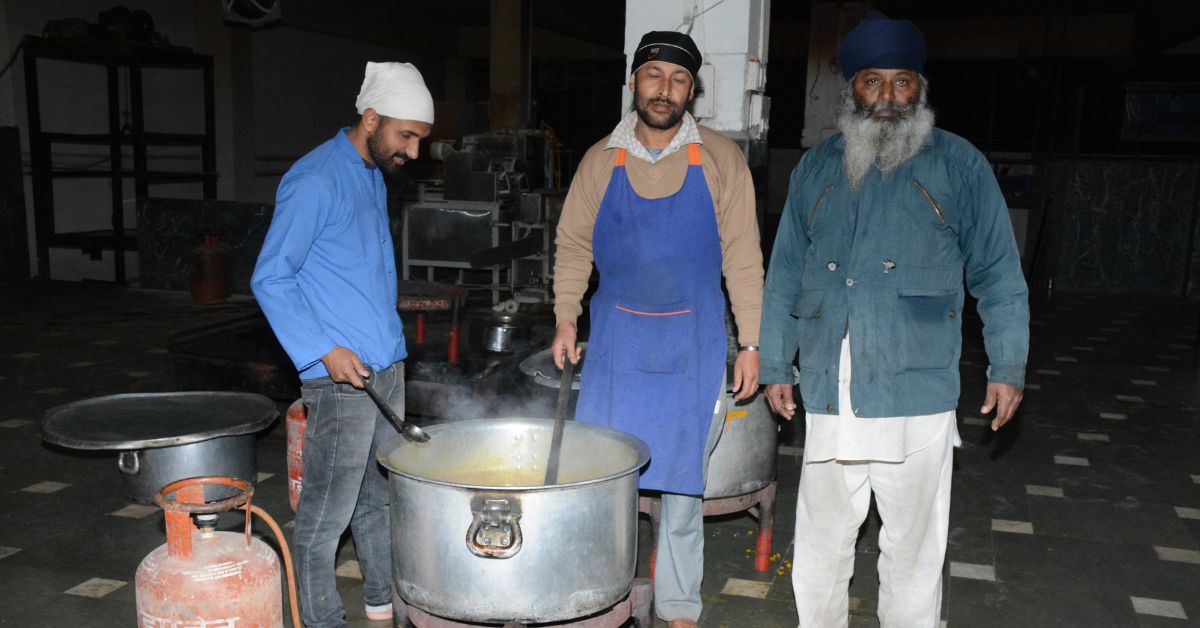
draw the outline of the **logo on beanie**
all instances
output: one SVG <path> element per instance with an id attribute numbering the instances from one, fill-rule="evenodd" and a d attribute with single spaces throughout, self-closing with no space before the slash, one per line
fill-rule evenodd
<path id="1" fill-rule="evenodd" d="M 660 48 L 656 47 L 650 49 L 647 58 L 648 60 L 653 59 L 659 54 Z"/>

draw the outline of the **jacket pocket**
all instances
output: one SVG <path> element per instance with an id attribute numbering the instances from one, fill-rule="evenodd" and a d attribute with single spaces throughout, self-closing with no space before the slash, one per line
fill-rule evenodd
<path id="1" fill-rule="evenodd" d="M 689 366 L 689 357 L 694 355 L 698 345 L 698 329 L 697 316 L 686 301 L 662 305 L 648 305 L 633 303 L 620 303 L 613 306 L 611 331 L 617 334 L 611 340 L 615 367 L 620 370 L 647 373 L 672 374 L 685 372 Z"/>
<path id="2" fill-rule="evenodd" d="M 894 327 L 896 334 L 895 342 L 896 362 L 899 371 L 925 370 L 942 370 L 950 368 L 957 356 L 961 343 L 961 325 L 960 320 L 962 297 L 958 289 L 902 289 L 898 290 L 898 324 Z"/>
<path id="3" fill-rule="evenodd" d="M 806 225 L 807 230 L 810 234 L 815 227 L 818 209 L 829 194 L 834 189 L 834 184 L 829 184 L 823 189 L 810 209 Z"/>
<path id="4" fill-rule="evenodd" d="M 825 301 L 825 290 L 809 290 L 801 292 L 793 304 L 790 314 L 797 319 L 797 364 L 801 370 L 825 370 L 831 367 L 830 337 L 830 326 L 832 322 L 821 316 Z"/>
<path id="5" fill-rule="evenodd" d="M 803 291 L 795 300 L 792 306 L 791 315 L 796 318 L 807 319 L 819 319 L 821 315 L 821 306 L 823 303 L 823 293 L 814 291 Z"/>
<path id="6" fill-rule="evenodd" d="M 928 190 L 925 186 L 915 179 L 911 181 L 917 189 L 929 204 L 933 211 L 937 219 L 939 225 L 945 225 L 945 213 L 940 204 Z"/>

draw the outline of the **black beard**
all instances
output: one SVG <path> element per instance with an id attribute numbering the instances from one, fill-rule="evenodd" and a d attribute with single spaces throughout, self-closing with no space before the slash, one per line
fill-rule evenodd
<path id="1" fill-rule="evenodd" d="M 396 164 L 393 160 L 397 157 L 407 160 L 407 155 L 399 152 L 395 152 L 387 155 L 383 147 L 382 127 L 378 127 L 375 132 L 368 136 L 367 141 L 368 154 L 373 162 L 380 170 L 385 175 L 394 176 L 400 173 L 402 166 Z"/>
<path id="2" fill-rule="evenodd" d="M 651 128 L 659 130 L 670 130 L 679 124 L 683 116 L 685 111 L 683 107 L 675 108 L 673 104 L 664 99 L 652 99 L 647 101 L 643 104 L 635 103 L 635 109 L 639 118 L 643 124 Z M 657 102 L 664 102 L 672 105 L 672 111 L 667 117 L 665 121 L 660 122 L 654 118 L 649 110 L 649 106 Z"/>

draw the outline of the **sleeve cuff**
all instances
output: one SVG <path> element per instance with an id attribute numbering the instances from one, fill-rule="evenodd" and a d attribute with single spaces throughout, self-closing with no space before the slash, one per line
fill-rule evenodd
<path id="1" fill-rule="evenodd" d="M 322 352 L 314 356 L 309 355 L 294 361 L 297 371 L 302 372 L 320 362 L 322 358 L 337 346 L 336 343 L 330 345 Z"/>
<path id="2" fill-rule="evenodd" d="M 760 367 L 759 380 L 759 384 L 794 384 L 794 375 L 791 365 L 773 361 L 763 360 Z"/>
<path id="3" fill-rule="evenodd" d="M 1025 370 L 1025 364 L 1019 365 L 990 365 L 987 370 L 987 378 L 989 383 L 999 383 L 1011 385 L 1020 388 L 1024 388 Z"/>

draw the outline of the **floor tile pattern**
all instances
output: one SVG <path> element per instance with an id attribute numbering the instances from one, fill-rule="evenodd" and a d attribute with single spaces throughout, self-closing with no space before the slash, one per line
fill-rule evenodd
<path id="1" fill-rule="evenodd" d="M 978 416 L 986 383 L 979 318 L 965 314 L 960 424 L 964 447 L 956 452 L 943 601 L 943 624 L 951 628 L 1197 626 L 1200 619 L 1200 396 L 1196 353 L 1197 308 L 1173 301 L 1072 294 L 1034 309 L 1026 395 L 1015 422 L 995 433 L 989 428 L 991 416 Z M 243 297 L 219 306 L 196 306 L 185 295 L 105 284 L 0 283 L 10 298 L 0 300 L 0 339 L 11 359 L 0 380 L 19 392 L 0 411 L 0 626 L 120 626 L 134 623 L 133 575 L 141 558 L 165 541 L 158 509 L 128 503 L 112 455 L 69 451 L 41 443 L 38 421 L 49 407 L 97 395 L 177 390 L 167 339 L 175 332 L 253 314 L 254 304 Z M 746 512 L 707 521 L 703 627 L 780 628 L 796 626 L 790 579 L 796 489 L 803 457 L 803 422 L 782 424 L 772 562 L 766 573 L 753 570 L 757 523 Z M 850 627 L 877 626 L 879 518 L 873 509 L 858 537 L 850 592 Z M 259 476 L 254 502 L 276 516 L 289 538 L 294 527 L 287 496 L 285 442 L 278 424 L 258 438 Z M 362 617 L 362 583 L 351 540 L 340 549 L 338 584 L 352 628 L 378 628 Z M 240 531 L 241 515 L 225 515 L 220 528 Z M 645 574 L 649 551 L 639 547 L 639 574 Z"/>

